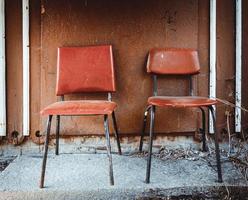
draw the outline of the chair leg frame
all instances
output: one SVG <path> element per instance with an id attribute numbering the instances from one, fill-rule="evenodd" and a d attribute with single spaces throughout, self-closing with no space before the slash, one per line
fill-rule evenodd
<path id="1" fill-rule="evenodd" d="M 210 106 L 208 107 L 211 113 L 213 121 L 214 132 L 215 148 L 216 159 L 217 165 L 218 181 L 218 182 L 222 183 L 223 182 L 222 175 L 221 167 L 220 156 L 219 147 L 218 138 L 218 134 L 216 124 L 216 119 L 213 106 Z"/>
<path id="2" fill-rule="evenodd" d="M 48 151 L 49 139 L 51 127 L 52 117 L 54 116 L 50 115 L 48 117 L 46 134 L 44 148 L 44 153 L 43 157 L 41 174 L 40 181 L 40 188 L 44 188 L 44 184 L 45 176 L 46 166 Z M 105 135 L 106 139 L 107 153 L 109 160 L 109 171 L 110 185 L 114 185 L 113 166 L 112 161 L 111 148 L 110 141 L 109 126 L 108 119 L 108 115 L 104 115 L 104 125 Z M 58 114 L 56 117 L 56 143 L 55 154 L 58 155 L 59 153 L 59 142 L 60 122 L 60 117 Z M 121 156 L 121 148 L 120 143 L 118 130 L 116 120 L 115 114 L 113 113 L 112 112 L 112 117 L 115 131 L 115 135 L 117 140 L 118 150 L 118 151 Z"/>
<path id="3" fill-rule="evenodd" d="M 142 132 L 141 134 L 139 150 L 142 151 L 143 141 L 147 120 L 148 111 L 151 109 L 150 114 L 150 126 L 149 141 L 148 158 L 147 163 L 146 178 L 145 182 L 150 183 L 151 160 L 152 156 L 152 150 L 153 138 L 154 126 L 155 110 L 155 106 L 151 106 L 146 109 L 144 116 Z M 214 112 L 213 106 L 208 106 L 210 111 L 213 119 L 214 125 L 214 129 L 215 149 L 217 166 L 218 178 L 218 182 L 223 182 L 222 177 L 220 157 L 219 148 L 218 138 L 218 134 L 216 126 L 216 118 Z M 108 115 L 104 115 L 104 125 L 107 147 L 107 153 L 109 160 L 109 169 L 110 185 L 114 185 L 113 167 L 112 160 L 109 132 Z M 40 188 L 44 188 L 44 183 L 46 166 L 48 150 L 49 139 L 52 119 L 52 115 L 49 115 L 47 123 L 47 127 L 44 153 L 42 165 L 42 169 L 40 183 Z M 200 107 L 202 113 L 203 147 L 203 151 L 206 151 L 205 130 L 205 114 L 204 109 Z M 56 148 L 55 152 L 58 156 L 59 136 L 60 120 L 60 116 L 57 116 L 56 121 L 57 122 L 56 127 Z M 118 151 L 121 155 L 120 142 L 115 115 L 113 112 L 112 117 L 114 125 L 116 138 L 117 139 Z"/>
<path id="4" fill-rule="evenodd" d="M 143 122 L 143 126 L 142 130 L 141 135 L 139 150 L 142 151 L 143 139 L 146 125 L 147 119 L 147 112 L 151 107 L 150 116 L 150 123 L 149 142 L 148 157 L 147 161 L 146 176 L 145 183 L 150 183 L 151 164 L 152 154 L 153 134 L 154 132 L 155 106 L 151 106 L 146 109 Z M 223 182 L 222 175 L 220 157 L 219 147 L 218 138 L 218 134 L 216 126 L 216 118 L 214 112 L 213 106 L 208 106 L 208 108 L 211 113 L 213 119 L 214 129 L 215 135 L 214 133 L 215 145 L 215 150 L 217 166 L 218 180 L 218 182 L 222 183 Z M 204 109 L 202 107 L 198 107 L 201 109 L 202 113 L 202 124 L 203 144 L 203 151 L 207 151 L 206 140 L 206 135 L 205 119 L 206 121 L 205 113 Z"/>
<path id="5" fill-rule="evenodd" d="M 122 155 L 121 146 L 120 145 L 120 141 L 118 129 L 116 119 L 115 112 L 112 113 L 112 118 L 115 132 L 115 136 L 117 141 L 118 153 L 120 155 Z"/>
<path id="6" fill-rule="evenodd" d="M 57 115 L 56 118 L 56 143 L 55 154 L 58 155 L 59 155 L 59 141 L 60 127 L 60 115 Z"/>
<path id="7" fill-rule="evenodd" d="M 45 173 L 46 167 L 47 158 L 48 150 L 49 139 L 51 127 L 52 117 L 52 115 L 49 115 L 47 123 L 47 128 L 45 142 L 44 149 L 45 147 L 44 152 L 44 154 L 42 164 L 42 168 L 40 182 L 40 188 L 43 188 L 44 186 Z"/>
<path id="8" fill-rule="evenodd" d="M 201 127 L 200 131 L 202 135 L 202 150 L 203 152 L 207 152 L 208 148 L 207 150 L 206 137 L 206 117 L 204 109 L 205 108 L 199 107 L 201 111 L 202 115 L 202 129 Z"/>
<path id="9" fill-rule="evenodd" d="M 150 124 L 149 139 L 149 143 L 148 156 L 147 163 L 146 178 L 145 182 L 148 183 L 150 183 L 150 179 L 151 165 L 152 153 L 153 137 L 154 127 L 155 111 L 155 106 L 151 106 L 150 115 Z"/>
<path id="10" fill-rule="evenodd" d="M 108 115 L 104 115 L 104 126 L 106 139 L 107 153 L 109 161 L 109 171 L 110 185 L 114 185 L 114 181 L 113 168 L 112 160 L 111 149 L 110 141 L 109 130 Z"/>
<path id="11" fill-rule="evenodd" d="M 114 111 L 112 114 L 112 118 L 115 132 L 115 136 L 117 141 L 118 153 L 120 155 L 122 155 L 120 141 L 118 129 L 116 119 Z M 60 127 L 60 115 L 57 115 L 56 118 L 56 143 L 55 154 L 58 155 L 59 155 L 59 143 Z"/>
<path id="12" fill-rule="evenodd" d="M 143 121 L 143 125 L 141 133 L 140 142 L 139 148 L 139 152 L 142 152 L 143 146 L 143 140 L 145 133 L 146 126 L 147 122 L 147 119 L 148 113 L 151 108 L 150 104 L 149 107 L 148 105 L 146 109 L 145 109 Z"/>

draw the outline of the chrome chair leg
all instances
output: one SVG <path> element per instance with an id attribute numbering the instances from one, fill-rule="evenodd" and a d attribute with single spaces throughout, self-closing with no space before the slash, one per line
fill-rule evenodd
<path id="1" fill-rule="evenodd" d="M 202 148 L 203 152 L 207 152 L 206 137 L 206 121 L 205 112 L 203 108 L 201 107 L 199 107 L 202 113 L 202 128 L 200 130 L 202 131 L 200 131 L 202 135 L 202 143 L 203 141 Z"/>
<path id="2" fill-rule="evenodd" d="M 151 106 L 148 106 L 146 109 L 144 114 L 143 125 L 141 133 L 140 142 L 139 148 L 139 152 L 142 152 L 143 146 L 143 140 L 145 133 L 146 126 L 147 122 L 147 118 L 149 110 L 150 110 Z"/>
<path id="3" fill-rule="evenodd" d="M 104 124 L 105 132 L 107 147 L 107 153 L 109 160 L 109 173 L 110 181 L 110 185 L 114 185 L 113 167 L 112 161 L 111 148 L 110 142 L 109 129 L 108 119 L 108 115 L 104 115 Z"/>
<path id="4" fill-rule="evenodd" d="M 60 126 L 60 115 L 57 115 L 56 118 L 56 143 L 55 154 L 58 155 L 59 153 L 59 140 Z"/>
<path id="5" fill-rule="evenodd" d="M 44 148 L 45 146 L 43 160 L 42 164 L 42 168 L 40 182 L 40 188 L 43 188 L 44 186 L 44 181 L 45 175 L 46 165 L 48 150 L 49 139 L 51 126 L 52 116 L 53 115 L 49 115 L 47 123 L 47 129 L 45 143 Z"/>
<path id="6" fill-rule="evenodd" d="M 146 178 L 145 182 L 148 183 L 150 183 L 150 178 L 151 164 L 152 148 L 153 140 L 154 124 L 154 118 L 155 110 L 155 106 L 153 106 L 151 107 L 150 124 L 150 131 L 149 146 L 148 154 L 147 165 L 146 174 Z"/>
<path id="7" fill-rule="evenodd" d="M 118 151 L 119 155 L 122 155 L 120 143 L 120 141 L 118 129 L 116 119 L 114 111 L 112 114 L 112 118 L 115 131 L 115 135 L 117 142 Z"/>
<path id="8" fill-rule="evenodd" d="M 221 165 L 220 158 L 219 146 L 218 139 L 218 134 L 216 126 L 216 118 L 214 112 L 213 106 L 209 106 L 209 109 L 211 113 L 213 121 L 214 130 L 215 134 L 214 133 L 215 145 L 215 150 L 216 156 L 217 166 L 218 178 L 218 182 L 221 182 L 219 183 L 223 182 L 222 177 Z"/>

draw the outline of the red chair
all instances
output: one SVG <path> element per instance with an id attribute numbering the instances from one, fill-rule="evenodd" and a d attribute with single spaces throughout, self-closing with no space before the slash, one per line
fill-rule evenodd
<path id="1" fill-rule="evenodd" d="M 121 154 L 121 150 L 115 114 L 114 110 L 117 106 L 117 103 L 111 101 L 111 92 L 116 92 L 114 70 L 113 63 L 112 46 L 107 45 L 105 46 L 77 47 L 68 47 L 58 48 L 57 65 L 57 79 L 56 92 L 57 96 L 61 96 L 61 101 L 51 104 L 41 111 L 42 116 L 48 116 L 47 129 L 45 143 L 45 147 L 42 168 L 40 183 L 40 188 L 44 188 L 44 181 L 47 157 L 50 131 L 51 126 L 52 116 L 56 114 L 56 148 L 55 152 L 58 156 L 59 150 L 60 116 L 87 116 L 104 115 L 104 126 L 107 145 L 107 153 L 109 160 L 109 170 L 110 184 L 114 186 L 114 181 L 112 161 L 109 133 L 108 116 L 112 115 L 116 139 L 117 139 L 118 153 Z M 108 93 L 108 100 L 88 100 L 68 101 L 64 101 L 64 94 L 81 93 L 83 92 L 104 92 Z"/>
<path id="2" fill-rule="evenodd" d="M 193 96 L 192 76 L 199 73 L 200 68 L 197 51 L 190 49 L 152 49 L 149 54 L 147 64 L 147 72 L 153 75 L 153 96 L 148 98 L 147 107 L 145 111 L 143 123 L 143 128 L 141 134 L 139 150 L 142 151 L 143 139 L 145 132 L 148 111 L 150 110 L 150 123 L 149 146 L 146 175 L 146 183 L 150 182 L 151 161 L 152 149 L 154 126 L 155 111 L 155 107 L 159 107 L 190 108 L 197 107 L 201 110 L 202 114 L 202 129 L 201 129 L 203 141 L 203 151 L 207 151 L 206 145 L 205 132 L 205 114 L 204 107 L 210 110 L 213 119 L 214 129 L 215 149 L 217 165 L 218 177 L 218 182 L 222 182 L 222 178 L 220 158 L 219 149 L 218 138 L 218 134 L 216 128 L 216 121 L 213 106 L 218 101 L 205 97 Z M 190 96 L 158 96 L 157 91 L 157 75 L 182 75 L 189 76 L 190 84 Z"/>

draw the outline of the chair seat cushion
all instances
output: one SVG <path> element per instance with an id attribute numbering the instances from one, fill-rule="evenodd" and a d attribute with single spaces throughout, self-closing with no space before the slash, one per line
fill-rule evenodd
<path id="1" fill-rule="evenodd" d="M 100 115 L 111 114 L 117 106 L 117 104 L 113 102 L 100 100 L 79 100 L 77 101 L 62 101 L 54 103 L 48 106 L 44 109 L 41 112 L 42 115 Z"/>
<path id="2" fill-rule="evenodd" d="M 148 98 L 148 103 L 149 105 L 162 106 L 181 107 L 191 107 L 208 106 L 213 105 L 217 103 L 217 100 L 211 99 L 206 97 L 190 96 L 153 96 Z"/>

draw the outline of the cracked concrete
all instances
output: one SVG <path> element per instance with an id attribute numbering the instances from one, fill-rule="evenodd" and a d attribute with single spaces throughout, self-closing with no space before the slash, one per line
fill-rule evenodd
<path id="1" fill-rule="evenodd" d="M 218 194 L 228 195 L 228 192 L 235 193 L 237 199 L 248 196 L 247 183 L 235 167 L 229 162 L 222 161 L 224 184 L 216 183 L 217 177 L 215 169 L 202 159 L 199 159 L 194 161 L 186 159 L 174 160 L 162 160 L 154 157 L 152 163 L 151 184 L 144 184 L 146 165 L 146 157 L 113 155 L 113 159 L 115 182 L 114 186 L 109 186 L 108 169 L 108 160 L 106 154 L 62 154 L 58 156 L 50 154 L 48 158 L 45 182 L 46 189 L 38 189 L 42 158 L 41 154 L 34 154 L 32 155 L 26 155 L 18 156 L 0 175 L 0 199 L 97 199 L 170 199 L 170 197 L 190 197 L 202 195 L 208 199 L 218 199 Z"/>

